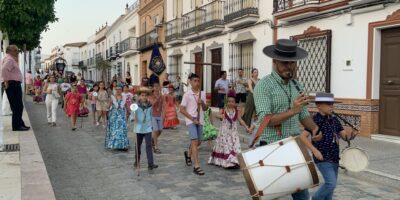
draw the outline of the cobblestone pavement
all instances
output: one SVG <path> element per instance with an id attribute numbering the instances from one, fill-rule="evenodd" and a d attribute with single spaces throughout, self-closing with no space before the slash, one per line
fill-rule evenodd
<path id="1" fill-rule="evenodd" d="M 227 170 L 206 164 L 210 151 L 206 144 L 201 146 L 200 151 L 201 162 L 206 175 L 201 177 L 193 174 L 191 168 L 184 165 L 183 152 L 188 143 L 187 135 L 184 124 L 175 130 L 165 130 L 160 139 L 160 148 L 163 153 L 155 156 L 155 161 L 160 167 L 151 172 L 147 170 L 146 161 L 143 157 L 141 175 L 137 177 L 133 168 L 134 156 L 134 151 L 124 152 L 118 152 L 108 151 L 103 148 L 105 132 L 102 127 L 95 127 L 89 123 L 89 118 L 83 118 L 83 127 L 74 132 L 69 129 L 69 121 L 59 109 L 56 127 L 48 127 L 46 119 L 45 105 L 35 105 L 29 100 L 26 105 L 34 131 L 38 141 L 57 199 L 61 200 L 94 199 L 92 200 L 107 199 L 117 200 L 121 199 L 142 200 L 152 199 L 163 200 L 171 199 L 176 200 L 182 199 L 191 200 L 197 199 L 201 200 L 226 199 L 249 199 L 248 191 L 240 170 Z M 338 186 L 335 192 L 335 199 L 399 199 L 399 189 L 385 187 L 377 183 L 367 183 L 347 176 L 341 172 Z M 134 141 L 133 133 L 129 133 L 130 142 Z M 82 119 L 78 119 L 79 125 Z M 132 150 L 135 145 L 131 144 Z M 281 199 L 290 199 L 286 197 Z"/>

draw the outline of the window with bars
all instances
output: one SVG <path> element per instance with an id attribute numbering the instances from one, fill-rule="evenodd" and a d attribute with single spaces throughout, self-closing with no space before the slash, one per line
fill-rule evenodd
<path id="1" fill-rule="evenodd" d="M 303 35 L 292 36 L 292 39 L 296 40 L 299 46 L 308 51 L 309 55 L 306 59 L 299 61 L 296 75 L 299 81 L 304 85 L 304 89 L 306 93 L 323 92 L 330 92 L 330 80 L 331 58 L 331 30 L 327 30 L 323 31 L 316 32 L 309 34 L 301 34 Z"/>
<path id="2" fill-rule="evenodd" d="M 244 75 L 247 79 L 251 78 L 251 71 L 253 68 L 253 42 L 250 42 L 246 43 L 236 43 L 230 44 L 229 65 L 229 70 L 228 79 L 231 80 L 235 80 L 238 75 L 238 71 L 241 67 L 243 69 Z"/>
<path id="3" fill-rule="evenodd" d="M 174 57 L 170 57 L 170 61 L 171 59 L 169 66 L 170 68 L 168 73 L 169 75 L 169 79 L 173 82 L 175 81 L 177 76 L 180 76 L 182 79 L 182 72 L 181 61 L 182 57 L 180 56 L 172 56 Z"/>

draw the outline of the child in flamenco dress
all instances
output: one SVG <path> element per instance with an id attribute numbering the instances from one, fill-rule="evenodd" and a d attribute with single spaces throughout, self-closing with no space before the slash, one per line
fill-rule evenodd
<path id="1" fill-rule="evenodd" d="M 216 139 L 218 134 L 218 129 L 214 126 L 213 125 L 212 117 L 211 102 L 211 96 L 207 96 L 206 103 L 208 107 L 207 111 L 205 111 L 204 116 L 203 138 L 203 141 L 207 141 L 210 148 L 212 148 L 212 141 Z"/>
<path id="2" fill-rule="evenodd" d="M 80 94 L 78 93 L 76 84 L 73 84 L 70 93 L 66 94 L 64 104 L 64 110 L 68 117 L 70 117 L 72 131 L 75 131 L 77 127 L 76 126 L 77 116 L 79 115 L 79 111 L 80 105 L 82 102 L 82 98 Z"/>
<path id="3" fill-rule="evenodd" d="M 179 120 L 176 111 L 176 99 L 173 85 L 169 85 L 168 87 L 169 93 L 165 95 L 164 96 L 166 105 L 165 106 L 165 118 L 163 124 L 164 128 L 171 128 L 175 129 L 175 127 L 179 125 Z"/>
<path id="4" fill-rule="evenodd" d="M 221 126 L 219 130 L 218 136 L 215 142 L 212 153 L 209 159 L 208 163 L 225 168 L 235 168 L 239 167 L 239 162 L 237 156 L 241 151 L 240 141 L 238 135 L 238 129 L 237 124 L 238 122 L 246 128 L 247 132 L 251 131 L 250 129 L 241 118 L 241 114 L 237 107 L 235 100 L 236 95 L 234 91 L 229 91 L 227 98 L 227 103 L 225 108 L 221 112 L 219 117 L 223 119 Z"/>

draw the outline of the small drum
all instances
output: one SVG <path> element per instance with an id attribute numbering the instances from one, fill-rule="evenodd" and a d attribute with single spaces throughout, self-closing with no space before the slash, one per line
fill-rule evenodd
<path id="1" fill-rule="evenodd" d="M 353 172 L 360 172 L 366 169 L 369 163 L 369 157 L 366 151 L 361 148 L 357 147 L 348 147 L 344 149 L 343 148 L 341 155 L 341 161 L 342 165 L 346 168 L 346 170 Z"/>
<path id="2" fill-rule="evenodd" d="M 267 199 L 273 199 L 293 193 L 297 191 L 306 189 L 312 187 L 317 186 L 319 183 L 318 175 L 312 158 L 303 143 L 301 142 L 299 137 L 290 137 L 266 146 L 262 146 L 255 149 L 244 151 L 238 155 L 240 165 L 245 179 L 251 195 L 253 199 L 260 199 L 262 195 Z"/>

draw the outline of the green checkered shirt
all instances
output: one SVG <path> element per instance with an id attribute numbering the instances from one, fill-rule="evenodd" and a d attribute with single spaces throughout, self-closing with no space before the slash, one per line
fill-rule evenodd
<path id="1" fill-rule="evenodd" d="M 254 97 L 257 115 L 260 122 L 266 115 L 271 114 L 276 114 L 280 113 L 285 112 L 293 105 L 293 101 L 300 95 L 299 91 L 296 88 L 295 84 L 291 81 L 287 84 L 285 84 L 282 78 L 274 71 L 269 75 L 268 75 L 259 81 L 256 86 L 254 90 Z M 290 118 L 282 123 L 281 126 L 282 135 L 280 137 L 278 134 L 276 128 L 269 126 L 265 129 L 261 136 L 260 140 L 266 141 L 268 145 L 269 144 L 288 137 L 292 135 L 298 135 L 300 132 L 300 121 L 304 119 L 310 115 L 306 107 L 303 107 L 300 113 Z M 303 86 L 299 84 L 299 82 L 295 81 L 301 91 Z"/>

